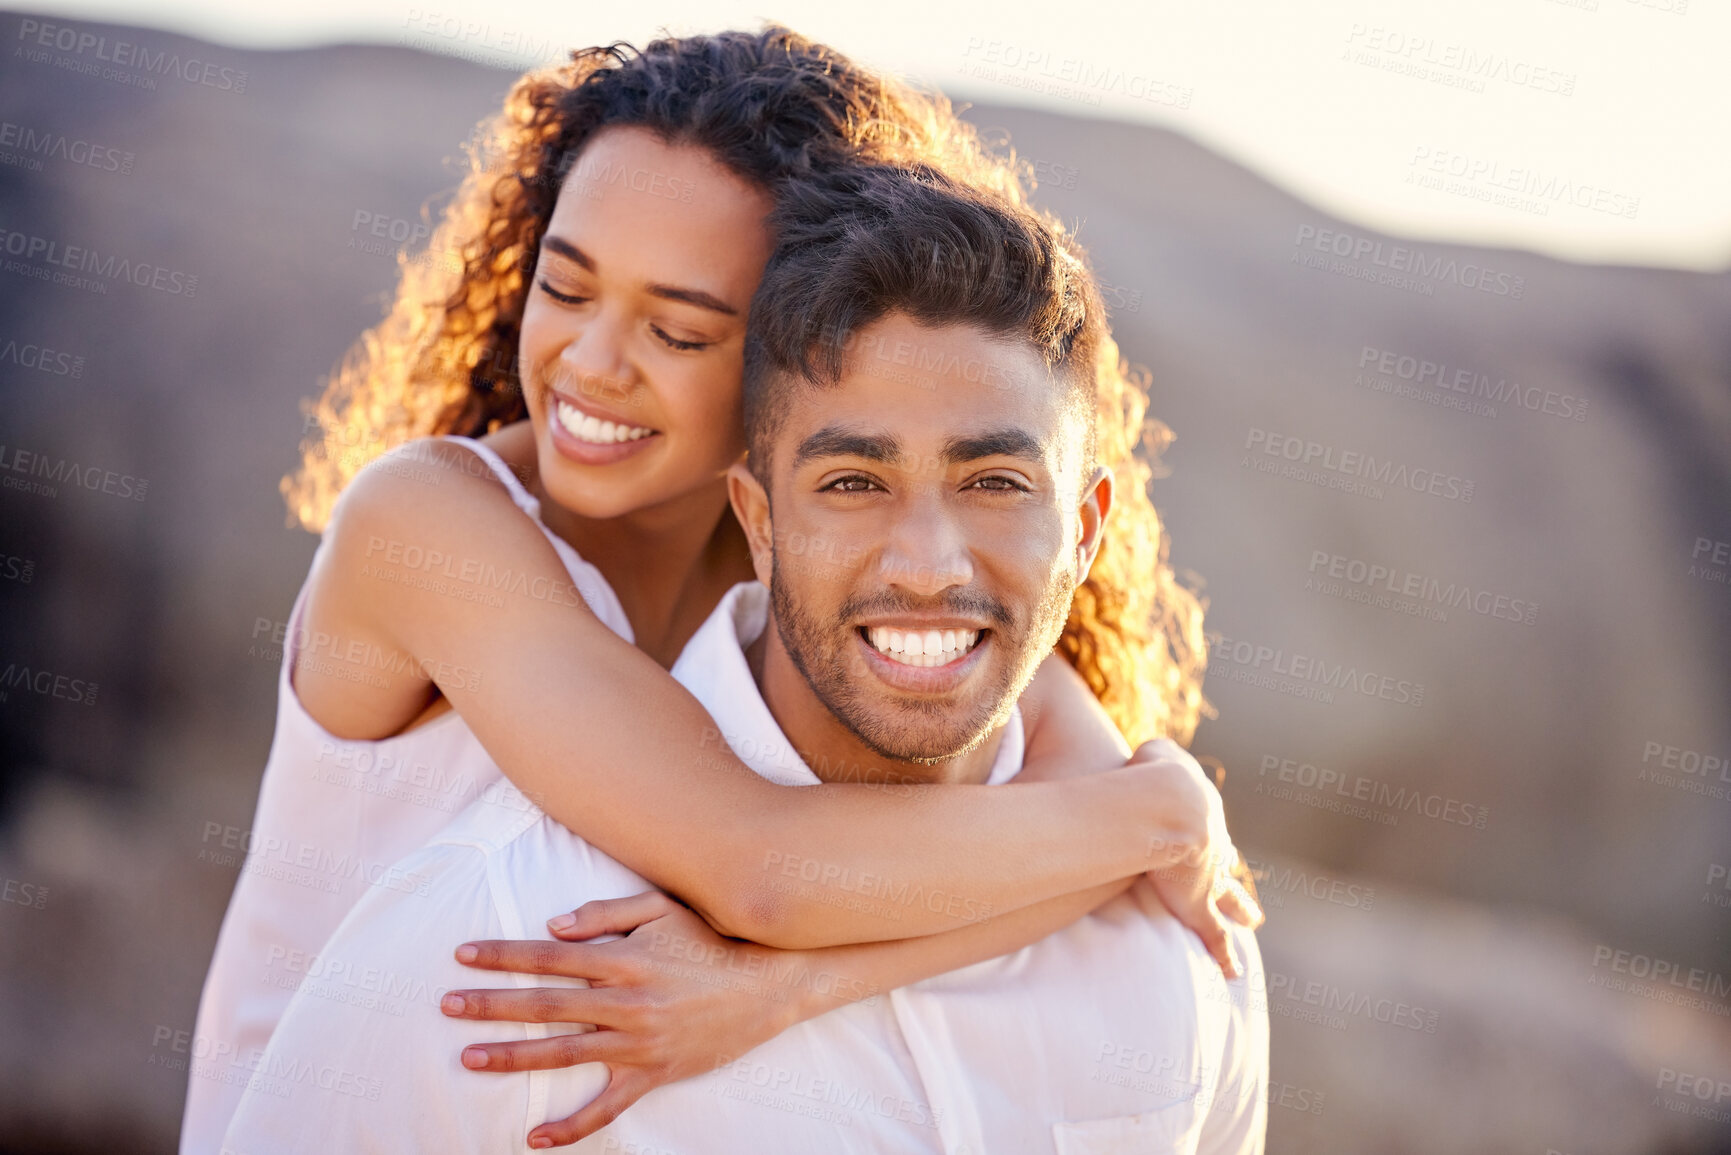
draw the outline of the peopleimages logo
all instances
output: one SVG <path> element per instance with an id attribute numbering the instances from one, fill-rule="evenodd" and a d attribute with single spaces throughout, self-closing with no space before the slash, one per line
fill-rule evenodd
<path id="1" fill-rule="evenodd" d="M 20 260 L 7 263 L 8 271 L 25 272 L 48 279 L 48 270 L 21 263 L 38 261 L 55 268 L 93 275 L 110 281 L 127 282 L 191 299 L 196 295 L 198 276 L 147 262 L 136 261 L 110 253 L 105 259 L 95 248 L 64 244 L 58 241 L 0 227 L 0 253 Z M 97 281 L 94 286 L 101 292 L 107 289 Z"/>
<path id="2" fill-rule="evenodd" d="M 1209 632 L 1210 675 L 1332 703 L 1332 690 L 1341 690 L 1413 707 L 1423 706 L 1424 686 L 1420 683 L 1359 668 L 1344 662 L 1331 664 L 1322 658 Z"/>
<path id="3" fill-rule="evenodd" d="M 67 459 L 50 457 L 41 453 L 0 444 L 0 487 L 38 494 L 51 498 L 58 495 L 58 485 L 71 485 L 88 490 L 137 501 L 145 500 L 148 490 L 148 480 L 94 466 L 83 466 Z"/>
<path id="4" fill-rule="evenodd" d="M 1467 399 L 1480 400 L 1574 421 L 1585 421 L 1590 400 L 1569 394 L 1548 390 L 1500 377 L 1493 381 L 1489 375 L 1472 369 L 1403 353 L 1363 345 L 1357 362 L 1360 370 L 1370 369 L 1376 374 L 1411 384 L 1419 389 L 1429 387 Z M 1496 416 L 1493 407 L 1487 415 Z"/>
<path id="5" fill-rule="evenodd" d="M 1354 22 L 1349 33 L 1344 59 L 1482 93 L 1490 80 L 1561 96 L 1572 96 L 1577 78 L 1576 74 L 1459 42 L 1440 42 L 1427 35 Z"/>
<path id="6" fill-rule="evenodd" d="M 19 692 L 86 705 L 95 705 L 99 688 L 98 683 L 64 674 L 58 674 L 51 670 L 10 661 L 0 671 L 0 702 L 8 701 L 12 692 Z"/>
<path id="7" fill-rule="evenodd" d="M 43 159 L 52 159 L 124 175 L 131 173 L 135 159 L 135 153 L 54 132 L 6 121 L 0 121 L 0 164 L 9 164 L 40 172 Z"/>
<path id="8" fill-rule="evenodd" d="M 1356 450 L 1341 450 L 1325 443 L 1252 427 L 1247 432 L 1241 465 L 1329 488 L 1342 489 L 1380 500 L 1383 486 L 1471 503 L 1475 490 L 1474 481 L 1431 469 L 1415 467 Z M 1257 452 L 1276 461 L 1259 460 L 1250 454 Z"/>
<path id="9" fill-rule="evenodd" d="M 35 343 L 21 343 L 14 339 L 8 339 L 0 347 L 0 364 L 8 363 L 58 376 L 82 377 L 85 359 L 82 355 L 61 351 Z"/>
<path id="10" fill-rule="evenodd" d="M 1447 581 L 1381 563 L 1313 549 L 1304 588 L 1430 620 L 1447 621 L 1447 610 L 1464 608 L 1480 616 L 1535 626 L 1539 609 L 1536 602 L 1503 594 L 1465 581 Z"/>
<path id="11" fill-rule="evenodd" d="M 22 19 L 17 40 L 25 43 L 15 51 L 15 55 L 28 53 L 33 62 L 41 62 L 42 50 L 51 49 L 77 56 L 89 56 L 92 61 L 145 73 L 145 80 L 158 76 L 172 76 L 185 82 L 237 93 L 245 93 L 249 73 L 166 50 L 153 51 L 146 46 L 55 23 L 26 18 Z M 98 71 L 101 64 L 93 63 L 87 67 L 74 67 L 72 71 Z M 155 88 L 153 79 L 148 87 Z"/>
<path id="12" fill-rule="evenodd" d="M 1282 907 L 1287 894 L 1302 894 L 1314 900 L 1354 909 L 1371 909 L 1375 896 L 1374 888 L 1289 866 L 1277 866 L 1269 862 L 1245 858 L 1245 864 L 1255 873 L 1258 895 L 1264 906 Z"/>
<path id="13" fill-rule="evenodd" d="M 1083 99 L 1084 103 L 1100 106 L 1103 95 L 1112 95 L 1187 110 L 1193 101 L 1194 88 L 1076 57 L 1059 56 L 1044 47 L 1028 47 L 1011 42 L 974 36 L 968 39 L 963 56 L 977 63 L 972 75 L 1013 86 Z"/>
<path id="14" fill-rule="evenodd" d="M 1484 830 L 1490 808 L 1409 787 L 1274 754 L 1265 754 L 1261 757 L 1255 793 L 1395 826 L 1404 812 L 1448 824 Z"/>
<path id="15" fill-rule="evenodd" d="M 1429 256 L 1423 251 L 1341 231 L 1306 224 L 1299 226 L 1294 243 L 1295 248 L 1302 249 L 1307 245 L 1318 253 L 1353 262 L 1368 261 L 1372 269 L 1357 264 L 1327 269 L 1367 280 L 1380 279 L 1374 270 L 1386 270 L 1390 274 L 1409 275 L 1425 281 L 1438 281 L 1517 300 L 1524 298 L 1525 279 L 1518 275 L 1497 271 L 1475 262 L 1460 262 L 1455 257 Z M 1295 251 L 1293 262 L 1317 268 L 1316 259 Z"/>
<path id="16" fill-rule="evenodd" d="M 1581 209 L 1632 220 L 1638 213 L 1641 198 L 1528 166 L 1505 165 L 1500 159 L 1469 155 L 1419 144 L 1409 165 L 1408 182 L 1421 184 L 1427 176 L 1433 180 L 1452 179 L 1481 199 L 1504 193 L 1534 198 L 1541 215 L 1548 215 L 1549 204 L 1566 204 Z M 1432 183 L 1423 186 L 1455 191 L 1453 187 Z M 1518 199 L 1510 207 L 1518 207 Z"/>

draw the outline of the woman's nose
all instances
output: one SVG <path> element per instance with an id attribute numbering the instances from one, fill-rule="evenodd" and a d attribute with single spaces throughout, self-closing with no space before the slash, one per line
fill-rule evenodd
<path id="1" fill-rule="evenodd" d="M 603 313 L 588 319 L 582 328 L 562 350 L 555 369 L 554 386 L 562 391 L 624 403 L 631 398 L 634 384 L 629 360 L 625 353 L 625 341 L 619 323 Z"/>

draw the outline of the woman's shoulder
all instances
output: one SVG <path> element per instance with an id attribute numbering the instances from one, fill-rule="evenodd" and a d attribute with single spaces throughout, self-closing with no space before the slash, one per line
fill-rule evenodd
<path id="1" fill-rule="evenodd" d="M 429 437 L 407 441 L 378 456 L 361 469 L 347 485 L 333 509 L 332 529 L 345 521 L 370 521 L 378 517 L 427 519 L 442 518 L 466 510 L 484 511 L 516 505 L 514 495 L 495 463 L 476 451 L 476 443 L 461 438 Z M 487 441 L 477 443 L 493 451 L 520 480 L 523 473 L 517 464 Z"/>

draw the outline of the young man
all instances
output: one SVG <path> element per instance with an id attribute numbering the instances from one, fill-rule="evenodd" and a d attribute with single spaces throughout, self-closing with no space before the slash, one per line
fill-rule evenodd
<path id="1" fill-rule="evenodd" d="M 1096 553 L 1112 498 L 1110 476 L 1093 463 L 1093 364 L 1104 321 L 1085 268 L 1040 220 L 923 174 L 864 172 L 784 197 L 778 250 L 753 304 L 746 376 L 750 468 L 735 466 L 729 485 L 761 582 L 734 587 L 672 669 L 710 712 L 722 740 L 759 773 L 788 783 L 852 778 L 869 765 L 896 782 L 1006 783 L 1021 767 L 1021 729 L 1015 702 L 1060 633 L 1073 592 Z M 832 1007 L 709 1072 L 653 1090 L 580 1149 L 630 1152 L 1117 1152 L 1259 1153 L 1266 1119 L 1267 1023 L 1260 992 L 1224 979 L 1200 943 L 1166 912 L 1145 880 L 1081 920 L 1020 951 L 878 996 L 848 989 L 845 970 L 816 985 Z M 500 1025 L 441 1019 L 436 994 L 473 984 L 473 974 L 429 944 L 540 936 L 540 920 L 582 901 L 636 895 L 644 881 L 535 810 L 482 799 L 400 869 L 424 881 L 418 892 L 378 889 L 355 908 L 318 958 L 322 975 L 370 974 L 365 998 L 332 983 L 303 982 L 229 1131 L 225 1149 L 241 1153 L 299 1150 L 518 1151 L 527 1129 L 592 1101 L 608 1083 L 603 1062 L 489 1077 L 457 1063 L 460 1044 L 498 1039 Z M 785 886 L 828 887 L 839 902 L 942 902 L 962 925 L 987 919 L 965 895 L 928 895 L 915 880 L 846 878 L 818 863 L 781 861 L 772 851 L 765 864 Z M 1234 930 L 1244 974 L 1262 973 L 1253 936 Z"/>

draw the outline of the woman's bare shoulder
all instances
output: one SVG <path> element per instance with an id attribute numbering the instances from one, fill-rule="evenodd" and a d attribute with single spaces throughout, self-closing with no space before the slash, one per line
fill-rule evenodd
<path id="1" fill-rule="evenodd" d="M 316 591 L 348 604 L 358 617 L 395 620 L 426 599 L 413 595 L 417 587 L 363 580 L 383 566 L 394 573 L 406 566 L 427 577 L 462 575 L 487 567 L 562 583 L 569 579 L 566 567 L 536 521 L 525 513 L 492 466 L 460 443 L 442 439 L 426 439 L 401 445 L 365 466 L 350 482 L 336 504 L 320 550 L 325 560 L 314 573 Z M 446 618 L 461 599 L 439 597 L 427 602 Z"/>
<path id="2" fill-rule="evenodd" d="M 516 508 L 512 495 L 487 462 L 462 443 L 442 438 L 426 438 L 405 442 L 367 464 L 349 483 L 336 503 L 326 537 L 398 526 L 432 532 L 464 524 L 470 517 L 493 518 Z"/>

